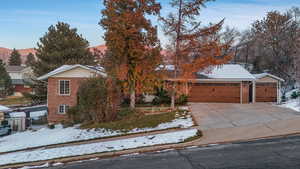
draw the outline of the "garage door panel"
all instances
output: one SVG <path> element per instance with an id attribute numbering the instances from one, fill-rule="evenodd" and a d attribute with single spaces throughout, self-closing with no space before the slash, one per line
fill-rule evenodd
<path id="1" fill-rule="evenodd" d="M 277 84 L 275 83 L 257 83 L 256 86 L 256 101 L 259 102 L 277 102 Z"/>
<path id="2" fill-rule="evenodd" d="M 225 103 L 223 102 L 235 103 L 239 103 L 240 101 L 240 88 L 239 84 L 235 83 L 231 84 L 232 83 L 217 83 L 219 84 L 207 83 L 208 84 L 202 83 L 204 84 L 194 84 L 192 87 L 189 97 L 189 101 L 192 102 L 218 102 Z"/>

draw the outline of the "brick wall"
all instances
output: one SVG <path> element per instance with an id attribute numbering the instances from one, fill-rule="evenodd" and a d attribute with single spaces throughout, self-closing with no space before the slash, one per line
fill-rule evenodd
<path id="1" fill-rule="evenodd" d="M 67 115 L 65 114 L 60 114 L 58 113 L 59 105 L 64 104 L 69 105 L 69 107 L 75 106 L 77 103 L 77 92 L 81 82 L 82 82 L 87 79 L 85 78 L 64 78 L 50 77 L 48 80 L 48 108 L 49 112 L 48 117 L 48 122 L 51 123 L 57 123 L 67 119 Z M 69 80 L 70 82 L 70 95 L 64 96 L 66 95 L 59 95 L 59 80 Z"/>
<path id="2" fill-rule="evenodd" d="M 15 85 L 14 88 L 14 92 L 27 93 L 28 93 L 32 92 L 32 88 L 28 87 L 25 87 L 25 85 Z"/>

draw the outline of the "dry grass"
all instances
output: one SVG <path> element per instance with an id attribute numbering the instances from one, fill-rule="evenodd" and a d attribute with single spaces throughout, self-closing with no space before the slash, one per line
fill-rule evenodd
<path id="1" fill-rule="evenodd" d="M 31 100 L 27 98 L 23 97 L 7 97 L 7 98 L 0 100 L 0 105 L 6 105 L 4 106 L 15 105 L 20 105 L 27 104 L 31 103 Z"/>
<path id="2" fill-rule="evenodd" d="M 114 130 L 121 130 L 126 132 L 127 131 L 137 128 L 152 128 L 156 127 L 160 124 L 163 123 L 170 122 L 176 118 L 175 114 L 180 114 L 178 115 L 182 116 L 184 115 L 179 111 L 174 111 L 156 114 L 147 115 L 142 112 L 137 110 L 133 111 L 127 110 L 129 109 L 123 109 L 119 114 L 118 120 L 111 122 L 95 124 L 84 124 L 80 127 L 87 129 L 85 128 L 102 128 Z"/>

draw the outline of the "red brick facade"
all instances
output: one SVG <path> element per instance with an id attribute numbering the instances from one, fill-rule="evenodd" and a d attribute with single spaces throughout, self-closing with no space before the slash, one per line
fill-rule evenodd
<path id="1" fill-rule="evenodd" d="M 14 85 L 14 92 L 27 93 L 28 93 L 32 92 L 32 88 L 28 87 L 30 86 L 20 85 Z"/>
<path id="2" fill-rule="evenodd" d="M 75 106 L 77 103 L 77 92 L 81 82 L 87 79 L 85 78 L 65 78 L 49 77 L 48 80 L 48 112 L 48 122 L 51 123 L 57 123 L 67 119 L 67 115 L 65 114 L 60 114 L 58 113 L 59 105 L 60 105 L 64 104 L 69 106 L 70 107 Z M 60 95 L 59 92 L 59 80 L 69 80 L 70 82 L 70 94 L 68 95 Z"/>

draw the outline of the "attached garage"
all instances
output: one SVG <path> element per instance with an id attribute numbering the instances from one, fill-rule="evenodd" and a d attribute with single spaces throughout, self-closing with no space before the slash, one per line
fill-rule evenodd
<path id="1" fill-rule="evenodd" d="M 236 64 L 226 64 L 221 66 L 211 68 L 211 69 L 206 71 L 198 72 L 198 78 L 191 83 L 188 94 L 188 102 L 203 102 L 226 103 L 234 103 L 269 102 L 280 102 L 280 83 L 284 80 L 282 79 L 267 73 L 257 74 L 251 74 L 245 69 L 241 66 Z"/>
<path id="2" fill-rule="evenodd" d="M 280 94 L 280 85 L 284 80 L 276 76 L 267 73 L 264 73 L 260 74 L 254 74 L 254 75 L 256 78 L 256 85 L 255 90 L 256 102 L 280 102 L 281 95 Z"/>
<path id="3" fill-rule="evenodd" d="M 221 102 L 236 103 L 240 103 L 240 83 L 196 83 L 192 85 L 190 93 L 189 100 L 191 102 Z"/>

